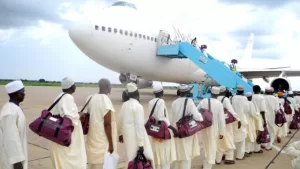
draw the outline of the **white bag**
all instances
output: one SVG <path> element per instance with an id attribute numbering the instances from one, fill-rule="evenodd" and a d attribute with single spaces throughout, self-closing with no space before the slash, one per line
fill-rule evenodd
<path id="1" fill-rule="evenodd" d="M 104 158 L 104 162 L 103 169 L 117 169 L 118 162 L 120 157 L 117 153 L 113 152 L 111 155 L 109 152 L 106 152 Z"/>

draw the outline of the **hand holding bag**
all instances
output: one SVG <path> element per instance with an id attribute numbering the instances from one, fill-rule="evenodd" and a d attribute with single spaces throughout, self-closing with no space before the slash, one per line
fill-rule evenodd
<path id="1" fill-rule="evenodd" d="M 146 129 L 148 135 L 153 137 L 156 138 L 162 139 L 164 140 L 171 139 L 171 135 L 167 124 L 163 121 L 156 121 L 156 119 L 152 116 L 153 114 L 158 101 L 160 100 L 158 99 L 155 103 L 152 109 L 148 120 L 145 125 L 145 129 Z"/>
<path id="2" fill-rule="evenodd" d="M 137 155 L 134 160 L 135 161 L 130 161 L 128 164 L 128 168 L 126 169 L 153 169 L 151 163 L 151 161 L 146 159 L 146 158 L 142 152 L 138 151 L 137 154 Z"/>
<path id="3" fill-rule="evenodd" d="M 33 132 L 45 138 L 63 146 L 67 146 L 68 147 L 71 143 L 71 136 L 74 129 L 71 119 L 70 119 L 66 117 L 62 117 L 59 115 L 52 115 L 51 110 L 61 99 L 65 94 L 65 92 L 61 97 L 56 100 L 47 110 L 43 110 L 40 117 L 39 117 L 30 124 L 29 127 Z"/>
<path id="4" fill-rule="evenodd" d="M 232 115 L 233 114 L 229 112 L 228 109 L 224 108 L 225 121 L 227 125 L 228 124 L 232 123 L 236 121 L 236 118 Z M 221 101 L 223 104 L 223 102 L 225 98 L 225 96 L 224 96 Z"/>
<path id="5" fill-rule="evenodd" d="M 278 127 L 282 127 L 287 121 L 285 117 L 284 111 L 280 108 L 276 113 L 275 116 L 275 123 Z M 278 125 L 282 124 L 281 125 L 281 126 Z"/>

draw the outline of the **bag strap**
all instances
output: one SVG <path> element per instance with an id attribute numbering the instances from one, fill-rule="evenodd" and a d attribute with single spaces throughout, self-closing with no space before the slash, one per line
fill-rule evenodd
<path id="1" fill-rule="evenodd" d="M 149 116 L 149 118 L 153 115 L 155 107 L 156 107 L 157 103 L 159 100 L 158 98 L 154 105 Z"/>
<path id="2" fill-rule="evenodd" d="M 186 98 L 184 104 L 183 113 L 183 117 L 181 118 L 184 118 L 185 117 L 186 107 L 188 99 L 189 98 Z"/>
<path id="3" fill-rule="evenodd" d="M 53 108 L 61 99 L 66 93 L 63 93 L 65 94 L 61 94 L 63 95 L 59 97 L 48 109 L 49 113 Z"/>
<path id="4" fill-rule="evenodd" d="M 222 104 L 226 96 L 224 96 L 221 101 Z"/>
<path id="5" fill-rule="evenodd" d="M 89 103 L 93 96 L 92 95 L 89 99 L 80 112 L 83 112 L 86 107 Z"/>
<path id="6" fill-rule="evenodd" d="M 211 112 L 211 102 L 210 97 L 208 100 L 209 112 Z"/>

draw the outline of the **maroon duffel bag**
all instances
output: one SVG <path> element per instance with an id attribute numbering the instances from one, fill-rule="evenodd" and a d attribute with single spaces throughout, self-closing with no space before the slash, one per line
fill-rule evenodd
<path id="1" fill-rule="evenodd" d="M 60 115 L 52 115 L 51 110 L 60 100 L 65 94 L 64 94 L 52 104 L 48 110 L 43 110 L 40 117 L 39 117 L 30 124 L 29 127 L 33 132 L 45 138 L 63 146 L 67 146 L 68 147 L 71 143 L 71 137 L 74 127 L 72 124 L 72 120 L 66 117 L 60 117 Z"/>

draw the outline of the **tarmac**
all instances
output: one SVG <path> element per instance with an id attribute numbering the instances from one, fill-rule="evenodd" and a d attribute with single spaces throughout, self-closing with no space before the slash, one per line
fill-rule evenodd
<path id="1" fill-rule="evenodd" d="M 25 114 L 27 122 L 27 126 L 40 115 L 41 111 L 48 108 L 52 104 L 54 100 L 61 91 L 61 87 L 26 87 L 26 94 L 25 99 L 21 106 Z M 49 156 L 48 144 L 47 140 L 35 134 L 27 127 L 28 141 L 29 169 L 54 169 L 52 162 Z M 266 151 L 262 154 L 255 154 L 241 161 L 236 161 L 236 165 L 224 165 L 223 163 L 220 165 L 214 165 L 212 169 L 265 169 L 268 164 L 293 134 L 290 134 L 287 138 L 283 138 L 280 144 L 276 143 L 271 151 Z M 81 87 L 76 89 L 74 97 L 79 110 L 83 107 L 88 96 L 99 91 L 97 88 L 87 88 Z M 291 162 L 292 159 L 283 152 L 276 159 L 269 169 L 292 169 Z M 147 119 L 149 114 L 148 111 L 148 102 L 154 97 L 150 89 L 144 89 L 140 90 L 140 103 L 144 106 L 145 114 L 145 119 Z M 122 104 L 121 98 L 123 89 L 121 88 L 114 88 L 109 96 L 118 114 Z M 170 113 L 170 108 L 171 104 L 176 98 L 176 90 L 165 90 L 165 94 L 164 98 Z M 122 144 L 118 144 L 118 153 L 120 156 L 119 168 L 127 168 L 125 162 L 125 152 Z M 202 164 L 202 159 L 203 154 L 201 151 L 201 156 L 194 158 L 192 162 L 192 169 L 200 169 Z M 0 104 L 1 106 L 8 101 L 8 97 L 4 90 L 4 86 L 0 86 Z M 300 135 L 298 131 L 290 143 L 300 139 Z M 291 132 L 294 133 L 295 129 Z"/>

